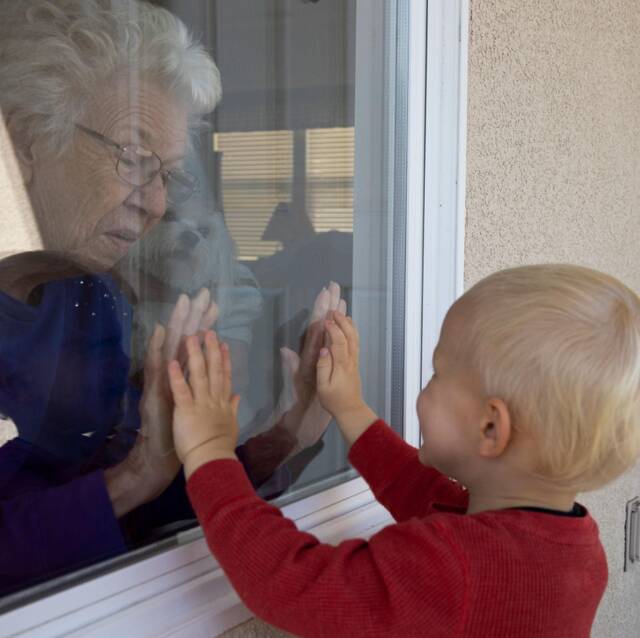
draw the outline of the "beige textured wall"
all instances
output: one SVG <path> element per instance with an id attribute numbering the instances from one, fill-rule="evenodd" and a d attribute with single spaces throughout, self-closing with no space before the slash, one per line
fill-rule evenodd
<path id="1" fill-rule="evenodd" d="M 549 261 L 568 261 L 606 270 L 640 291 L 640 39 L 640 2 L 636 0 L 471 0 L 472 14 L 470 47 L 466 267 L 466 285 L 497 269 L 512 265 Z M 640 572 L 622 574 L 625 502 L 640 494 L 640 468 L 603 490 L 579 497 L 598 521 L 608 557 L 610 572 L 609 586 L 597 617 L 592 638 L 637 638 L 640 634 Z M 282 635 L 254 620 L 224 635 L 232 638 Z"/>
<path id="2" fill-rule="evenodd" d="M 640 292 L 640 37 L 640 3 L 636 0 L 472 0 L 469 84 L 468 165 L 465 273 L 467 285 L 493 271 L 506 266 L 546 261 L 568 261 L 606 270 Z M 640 468 L 599 492 L 579 496 L 599 523 L 611 570 L 608 590 L 600 607 L 593 632 L 593 638 L 638 638 L 640 634 L 640 572 L 623 574 L 624 513 L 626 501 L 640 494 Z"/>

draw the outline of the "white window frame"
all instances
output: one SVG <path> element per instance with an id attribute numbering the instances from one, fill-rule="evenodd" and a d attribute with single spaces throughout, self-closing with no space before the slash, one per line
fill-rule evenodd
<path id="1" fill-rule="evenodd" d="M 414 399 L 431 372 L 431 356 L 444 314 L 463 289 L 464 225 L 467 78 L 468 0 L 409 0 L 408 148 L 406 252 L 405 371 L 405 439 L 416 446 L 420 438 Z M 92 638 L 171 636 L 175 638 L 217 635 L 251 617 L 210 554 L 199 529 L 188 532 L 184 544 L 25 605 L 0 616 L 0 635 L 6 637 L 50 638 L 61 636 Z M 298 527 L 329 543 L 353 536 L 366 537 L 390 521 L 388 513 L 375 501 L 364 481 L 358 478 L 283 507 L 284 514 L 296 522 Z M 357 0 L 360 8 L 375 0 Z"/>

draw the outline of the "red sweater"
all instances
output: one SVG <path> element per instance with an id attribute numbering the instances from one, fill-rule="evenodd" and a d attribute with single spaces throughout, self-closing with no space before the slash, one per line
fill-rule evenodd
<path id="1" fill-rule="evenodd" d="M 607 582 L 607 562 L 595 522 L 588 513 L 580 518 L 514 509 L 507 509 L 467 515 L 468 493 L 435 469 L 421 466 L 415 449 L 404 442 L 382 421 L 375 422 L 353 445 L 348 458 L 368 482 L 377 498 L 397 520 L 367 540 L 349 539 L 334 547 L 320 542 L 311 534 L 301 532 L 275 508 L 257 497 L 239 462 L 232 460 L 213 461 L 199 468 L 188 481 L 189 495 L 203 528 L 209 545 L 242 600 L 256 615 L 285 630 L 304 637 L 355 637 L 557 638 L 587 638 Z"/>

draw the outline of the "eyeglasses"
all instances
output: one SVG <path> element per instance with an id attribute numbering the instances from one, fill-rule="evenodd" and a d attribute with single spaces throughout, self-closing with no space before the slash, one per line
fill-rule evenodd
<path id="1" fill-rule="evenodd" d="M 75 127 L 97 140 L 117 150 L 116 172 L 121 179 L 132 186 L 141 187 L 151 183 L 159 174 L 166 189 L 168 203 L 178 204 L 187 200 L 198 189 L 198 179 L 190 173 L 179 169 L 164 170 L 162 161 L 157 154 L 143 147 L 135 145 L 122 145 L 106 137 L 98 132 L 77 123 Z"/>

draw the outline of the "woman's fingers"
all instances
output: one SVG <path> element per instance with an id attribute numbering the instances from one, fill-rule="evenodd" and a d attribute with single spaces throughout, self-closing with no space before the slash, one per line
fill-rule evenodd
<path id="1" fill-rule="evenodd" d="M 199 330 L 207 331 L 211 329 L 217 320 L 219 313 L 219 309 L 217 304 L 213 300 L 209 306 L 207 310 L 204 314 L 202 318 L 199 326 Z"/>
<path id="2" fill-rule="evenodd" d="M 286 347 L 280 348 L 281 362 L 283 377 L 294 377 L 300 366 L 300 357 L 296 352 Z"/>
<path id="3" fill-rule="evenodd" d="M 329 311 L 337 310 L 339 305 L 340 299 L 340 287 L 338 283 L 331 281 L 328 287 L 329 295 Z"/>
<path id="4" fill-rule="evenodd" d="M 178 348 L 181 338 L 184 333 L 184 325 L 190 311 L 190 301 L 187 295 L 181 294 L 173 310 L 170 318 L 167 324 L 167 333 L 164 346 L 164 356 L 166 360 L 170 360 L 174 358 Z"/>
<path id="5" fill-rule="evenodd" d="M 166 333 L 164 327 L 160 324 L 156 324 L 152 335 L 149 341 L 145 362 L 145 378 L 147 378 L 151 375 L 155 376 L 162 368 L 162 360 L 163 346 Z"/>
<path id="6" fill-rule="evenodd" d="M 324 287 L 317 296 L 315 300 L 311 316 L 309 320 L 310 325 L 316 321 L 324 319 L 329 308 L 330 298 L 330 294 L 327 288 Z"/>
<path id="7" fill-rule="evenodd" d="M 338 310 L 346 314 L 346 302 L 340 297 L 341 291 L 340 285 L 335 282 L 330 282 L 328 286 L 323 288 L 316 298 L 314 304 L 309 323 L 311 324 L 316 321 L 325 319 L 330 311 Z"/>
<path id="8" fill-rule="evenodd" d="M 210 303 L 210 291 L 204 287 L 192 301 L 185 294 L 180 295 L 167 325 L 166 336 L 164 340 L 164 360 L 178 358 L 183 366 L 186 362 L 186 349 L 183 337 L 198 333 L 202 334 L 214 324 L 218 316 L 218 309 L 216 303 Z"/>
<path id="9" fill-rule="evenodd" d="M 281 364 L 281 368 L 283 385 L 278 402 L 278 406 L 284 412 L 291 408 L 297 399 L 295 383 L 295 377 L 300 367 L 300 359 L 294 351 L 285 347 L 280 348 Z M 312 373 L 315 375 L 315 368 Z"/>
<path id="10" fill-rule="evenodd" d="M 309 325 L 306 332 L 302 350 L 300 356 L 302 368 L 306 370 L 314 367 L 321 348 L 324 342 L 325 330 L 323 321 L 318 321 Z"/>
<path id="11" fill-rule="evenodd" d="M 174 401 L 177 406 L 183 407 L 190 406 L 193 402 L 193 396 L 179 364 L 176 360 L 172 360 L 168 366 L 168 372 L 170 387 L 173 395 Z"/>
<path id="12" fill-rule="evenodd" d="M 201 324 L 203 318 L 210 306 L 210 291 L 206 288 L 202 288 L 196 296 L 191 302 L 190 311 L 185 322 L 183 330 L 183 334 L 188 335 L 196 334 Z"/>

